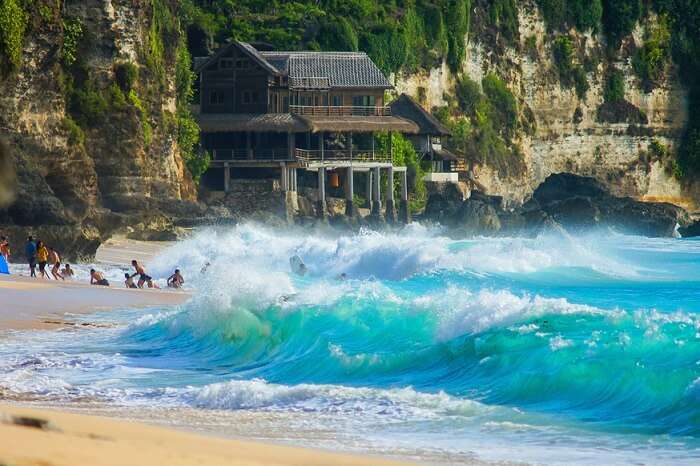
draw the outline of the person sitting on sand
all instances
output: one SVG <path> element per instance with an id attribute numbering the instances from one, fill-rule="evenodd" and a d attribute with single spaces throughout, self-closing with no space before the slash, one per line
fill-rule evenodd
<path id="1" fill-rule="evenodd" d="M 34 241 L 32 236 L 29 236 L 27 242 L 25 246 L 25 253 L 26 257 L 30 270 L 30 277 L 36 277 L 36 259 L 37 247 Z"/>
<path id="2" fill-rule="evenodd" d="M 132 260 L 132 265 L 135 269 L 135 273 L 131 275 L 132 278 L 137 275 L 139 275 L 139 279 L 137 283 L 138 288 L 143 288 L 144 284 L 148 282 L 148 287 L 153 288 L 152 278 L 146 272 L 145 268 L 140 264 L 139 264 L 137 260 Z"/>
<path id="3" fill-rule="evenodd" d="M 173 288 L 179 289 L 183 286 L 185 281 L 183 276 L 181 274 L 179 269 L 175 269 L 174 273 L 167 279 L 167 283 L 168 287 Z"/>
<path id="4" fill-rule="evenodd" d="M 66 278 L 71 279 L 73 278 L 75 274 L 73 269 L 71 267 L 69 263 L 65 264 L 64 268 L 61 273 L 64 279 Z"/>
<path id="5" fill-rule="evenodd" d="M 108 286 L 110 286 L 108 280 L 105 279 L 102 273 L 95 270 L 96 269 L 91 269 L 90 272 L 91 281 L 89 282 L 93 285 Z"/>
<path id="6" fill-rule="evenodd" d="M 46 267 L 49 257 L 49 252 L 42 240 L 38 240 L 36 246 L 36 259 L 39 265 L 39 269 L 40 273 L 43 278 L 50 279 L 50 278 L 46 271 Z"/>
<path id="7" fill-rule="evenodd" d="M 5 259 L 8 264 L 9 264 L 9 260 L 11 252 L 10 249 L 9 242 L 5 236 L 1 236 L 3 237 L 0 237 L 0 255 L 2 255 Z"/>
<path id="8" fill-rule="evenodd" d="M 132 276 L 127 273 L 125 273 L 125 287 L 131 289 L 136 289 L 137 287 L 133 280 Z"/>
<path id="9" fill-rule="evenodd" d="M 51 273 L 55 280 L 65 280 L 63 276 L 61 275 L 60 271 L 60 267 L 61 263 L 60 260 L 60 256 L 56 250 L 52 247 L 49 247 L 49 262 L 52 266 Z"/>

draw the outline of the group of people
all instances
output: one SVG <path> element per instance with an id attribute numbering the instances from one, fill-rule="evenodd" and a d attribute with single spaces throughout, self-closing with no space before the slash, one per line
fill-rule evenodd
<path id="1" fill-rule="evenodd" d="M 131 274 L 127 273 L 124 274 L 124 283 L 126 288 L 133 289 L 141 289 L 145 287 L 157 289 L 160 287 L 154 281 L 152 277 L 147 273 L 145 267 L 135 259 L 131 263 L 134 268 L 135 272 Z M 172 275 L 167 280 L 167 284 L 169 288 L 180 288 L 184 285 L 185 281 L 179 269 L 176 269 Z M 101 272 L 91 269 L 90 274 L 91 279 L 90 283 L 94 285 L 106 286 L 110 286 L 109 282 Z M 135 276 L 138 276 L 138 281 L 134 282 Z"/>
<path id="2" fill-rule="evenodd" d="M 45 244 L 42 240 L 35 241 L 33 237 L 29 235 L 25 248 L 25 254 L 29 267 L 31 277 L 37 277 L 36 270 L 38 264 L 40 277 L 47 279 L 63 280 L 74 277 L 74 272 L 69 263 L 65 265 L 61 270 L 61 257 L 58 251 L 54 248 Z M 4 248 L 2 248 L 5 259 L 9 262 L 10 249 L 7 240 L 3 237 Z M 50 272 L 47 272 L 47 265 L 50 266 Z"/>
<path id="3" fill-rule="evenodd" d="M 65 264 L 62 270 L 61 256 L 58 250 L 48 245 L 43 240 L 35 240 L 32 236 L 28 236 L 25 248 L 25 254 L 31 277 L 37 278 L 37 266 L 41 277 L 47 279 L 64 280 L 73 278 L 76 274 L 69 264 Z M 159 288 L 152 278 L 146 271 L 145 267 L 136 260 L 132 260 L 131 264 L 134 269 L 134 273 L 125 273 L 125 288 Z M 167 287 L 176 289 L 181 288 L 185 282 L 184 277 L 178 268 L 167 280 Z M 90 271 L 90 284 L 101 286 L 110 286 L 109 282 L 105 277 L 103 273 L 93 268 Z M 0 254 L 9 265 L 11 252 L 8 238 L 0 235 Z M 134 280 L 138 275 L 138 281 Z"/>

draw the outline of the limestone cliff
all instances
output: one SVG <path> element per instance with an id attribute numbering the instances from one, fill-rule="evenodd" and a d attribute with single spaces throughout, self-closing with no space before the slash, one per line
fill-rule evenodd
<path id="1" fill-rule="evenodd" d="M 152 47 L 155 2 L 124 0 L 68 0 L 64 2 L 46 1 L 24 2 L 26 26 L 21 44 L 21 58 L 16 67 L 0 74 L 0 137 L 6 141 L 17 181 L 16 200 L 5 209 L 0 209 L 0 231 L 12 233 L 17 239 L 30 226 L 71 255 L 92 254 L 99 241 L 118 227 L 143 220 L 143 213 L 150 215 L 156 210 L 196 198 L 196 191 L 183 163 L 177 143 L 177 128 L 173 125 L 176 97 L 174 45 L 178 37 L 167 43 L 160 63 L 163 80 L 156 74 L 149 51 Z M 126 84 L 121 84 L 119 72 L 129 70 L 130 77 Z"/>
<path id="2" fill-rule="evenodd" d="M 524 161 L 524 169 L 521 173 L 505 175 L 487 163 L 473 161 L 473 177 L 492 194 L 504 196 L 507 201 L 520 202 L 524 201 L 544 179 L 552 173 L 567 172 L 595 177 L 615 194 L 646 200 L 664 200 L 696 211 L 700 200 L 700 190 L 697 184 L 682 183 L 673 175 L 670 157 L 659 156 L 648 149 L 654 139 L 671 148 L 677 144 L 687 119 L 687 92 L 679 83 L 676 69 L 671 64 L 653 90 L 647 93 L 632 71 L 632 54 L 642 43 L 646 27 L 655 22 L 653 15 L 637 27 L 633 34 L 623 40 L 620 49 L 610 54 L 601 34 L 583 33 L 572 30 L 568 31 L 580 60 L 590 62 L 585 75 L 589 87 L 582 98 L 578 96 L 576 90 L 562 85 L 556 70 L 553 52 L 556 34 L 548 31 L 540 11 L 533 0 L 517 1 L 519 36 L 514 43 L 504 43 L 480 6 L 486 2 L 477 2 L 472 14 L 472 30 L 467 42 L 467 55 L 460 71 L 479 83 L 488 72 L 493 71 L 503 78 L 517 99 L 521 110 L 531 111 L 535 121 L 533 134 L 521 133 L 517 142 Z M 456 76 L 444 65 L 423 73 L 396 76 L 397 91 L 417 96 L 428 109 L 445 105 L 445 98 L 454 94 Z M 625 100 L 646 116 L 646 122 L 601 122 L 597 115 L 603 101 L 606 71 L 612 68 L 621 70 L 625 78 Z"/>

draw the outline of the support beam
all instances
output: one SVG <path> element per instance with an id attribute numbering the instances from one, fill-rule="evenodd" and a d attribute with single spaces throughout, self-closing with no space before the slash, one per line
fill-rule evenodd
<path id="1" fill-rule="evenodd" d="M 297 179 L 297 169 L 295 168 L 289 168 L 290 189 L 290 191 L 298 192 Z"/>
<path id="2" fill-rule="evenodd" d="M 295 140 L 294 133 L 289 132 L 288 131 L 287 136 L 287 137 L 288 159 L 293 160 L 294 160 L 295 156 Z"/>
<path id="3" fill-rule="evenodd" d="M 382 219 L 381 204 L 381 176 L 380 167 L 375 167 L 373 175 L 373 198 L 371 210 L 371 216 L 377 219 Z"/>
<path id="4" fill-rule="evenodd" d="M 246 140 L 246 158 L 249 159 L 253 159 L 253 153 L 251 145 L 251 137 L 250 132 L 246 132 L 245 134 Z"/>
<path id="5" fill-rule="evenodd" d="M 353 152 L 353 134 L 351 131 L 349 134 L 349 145 L 348 143 L 349 155 L 350 159 L 352 162 Z"/>
<path id="6" fill-rule="evenodd" d="M 230 170 L 229 165 L 228 163 L 224 163 L 224 192 L 229 192 L 230 188 Z"/>
<path id="7" fill-rule="evenodd" d="M 387 222 L 392 223 L 396 223 L 397 221 L 394 198 L 394 170 L 392 165 L 387 168 L 387 181 L 386 204 L 386 218 Z"/>
<path id="8" fill-rule="evenodd" d="M 281 190 L 285 192 L 289 190 L 289 186 L 288 171 L 285 163 L 281 161 L 280 166 L 280 184 Z"/>
<path id="9" fill-rule="evenodd" d="M 322 167 L 318 169 L 318 191 L 317 210 L 318 216 L 322 219 L 327 219 L 326 197 L 325 192 L 325 187 L 326 169 Z"/>
<path id="10" fill-rule="evenodd" d="M 345 211 L 345 215 L 352 218 L 356 216 L 356 211 L 353 200 L 354 196 L 354 175 L 352 167 L 347 167 L 346 170 L 345 188 L 346 200 L 346 207 Z"/>
<path id="11" fill-rule="evenodd" d="M 321 132 L 319 132 L 319 145 L 320 155 L 322 162 L 324 159 L 324 150 L 325 152 L 324 143 L 324 134 L 321 130 Z"/>
<path id="12" fill-rule="evenodd" d="M 373 171 L 369 170 L 366 173 L 366 197 L 365 206 L 366 208 L 371 209 L 372 201 L 372 172 Z"/>
<path id="13" fill-rule="evenodd" d="M 400 221 L 406 224 L 410 223 L 411 221 L 410 211 L 408 201 L 407 171 L 403 171 L 401 174 L 401 200 L 399 210 L 399 217 Z"/>

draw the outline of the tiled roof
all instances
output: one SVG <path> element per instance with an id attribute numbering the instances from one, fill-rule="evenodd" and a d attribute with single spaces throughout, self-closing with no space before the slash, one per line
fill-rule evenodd
<path id="1" fill-rule="evenodd" d="M 401 94 L 398 98 L 389 104 L 391 109 L 392 115 L 399 116 L 415 122 L 419 128 L 419 134 L 423 134 L 449 136 L 450 132 L 447 128 L 410 97 L 406 94 Z"/>
<path id="2" fill-rule="evenodd" d="M 259 52 L 260 56 L 281 72 L 296 80 L 312 78 L 316 80 L 320 78 L 327 78 L 331 88 L 376 88 L 387 89 L 392 87 L 388 80 L 370 58 L 364 52 Z"/>

